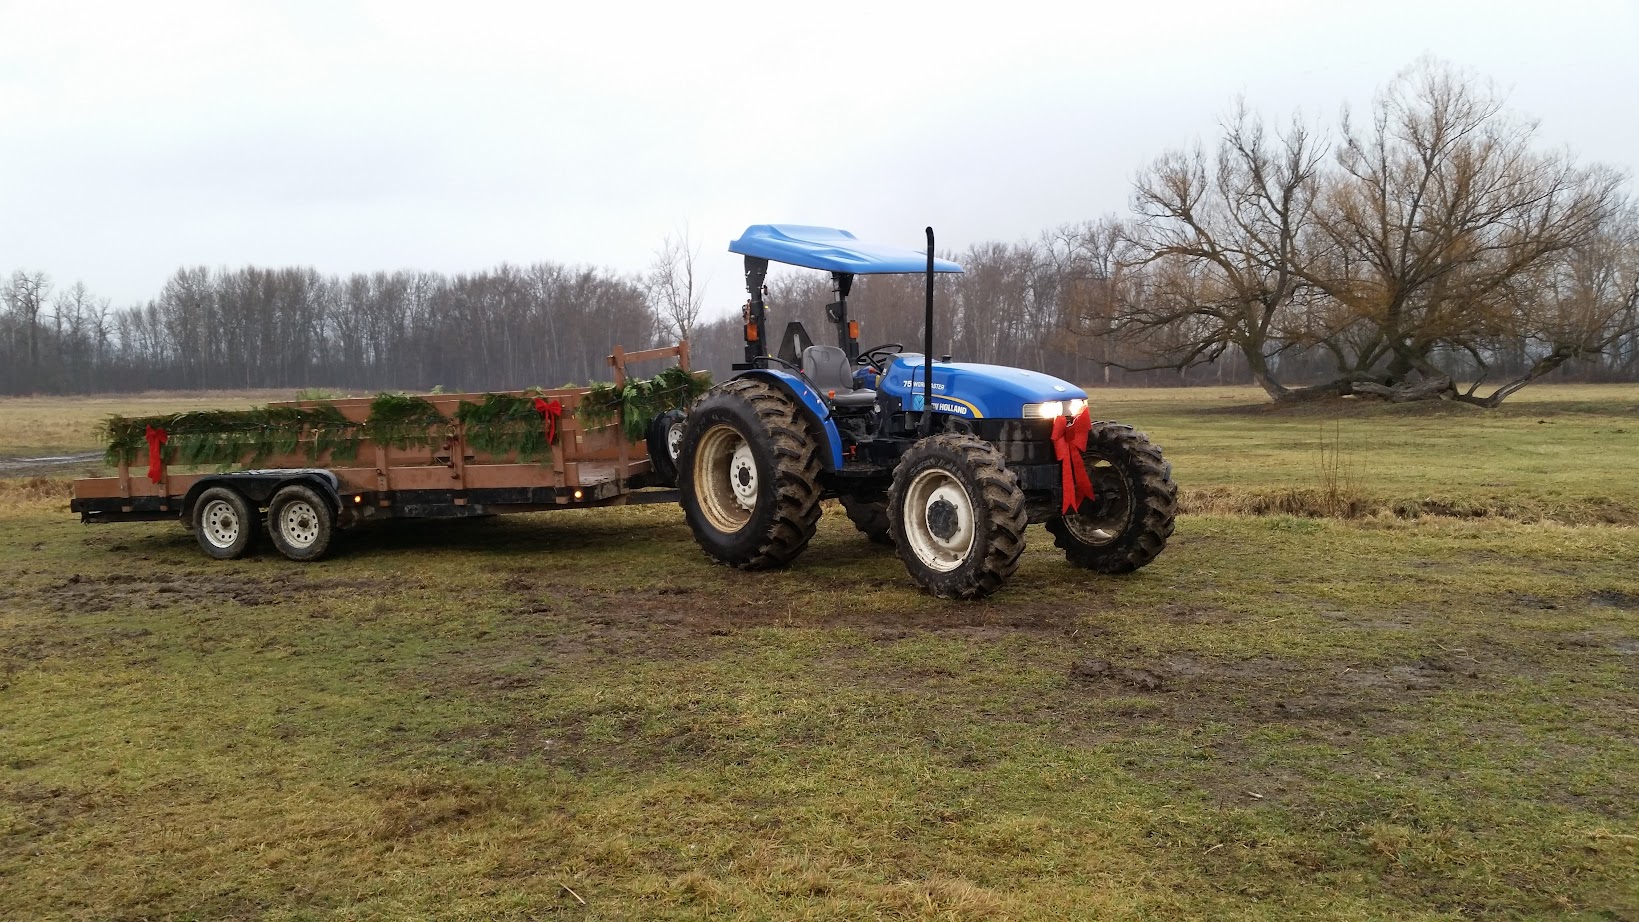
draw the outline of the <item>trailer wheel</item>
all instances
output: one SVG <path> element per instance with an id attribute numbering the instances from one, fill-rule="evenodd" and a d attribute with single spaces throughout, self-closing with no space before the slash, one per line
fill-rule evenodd
<path id="1" fill-rule="evenodd" d="M 1171 478 L 1171 469 L 1158 448 L 1131 426 L 1095 422 L 1083 458 L 1095 496 L 1070 515 L 1051 517 L 1045 524 L 1072 565 L 1106 574 L 1122 574 L 1138 570 L 1159 555 L 1173 532 L 1177 506 L 1177 488 Z"/>
<path id="2" fill-rule="evenodd" d="M 334 530 L 334 514 L 328 502 L 315 490 L 300 484 L 290 484 L 281 488 L 270 501 L 268 512 L 268 530 L 273 543 L 280 553 L 292 560 L 301 561 L 317 560 L 327 552 Z"/>
<path id="3" fill-rule="evenodd" d="M 195 500 L 192 510 L 192 529 L 200 546 L 208 556 L 218 559 L 239 559 L 251 549 L 259 525 L 257 508 L 238 492 L 230 488 L 218 486 L 203 491 Z"/>
<path id="4" fill-rule="evenodd" d="M 653 471 L 668 487 L 677 485 L 678 461 L 686 426 L 686 415 L 680 410 L 671 410 L 656 417 L 651 423 L 646 435 L 647 448 Z"/>
<path id="5" fill-rule="evenodd" d="M 689 412 L 679 459 L 681 500 L 686 519 L 701 549 L 714 561 L 746 570 L 770 569 L 787 565 L 805 548 L 815 532 L 820 515 L 819 452 L 817 440 L 787 394 L 767 382 L 740 377 L 710 392 Z"/>
<path id="6" fill-rule="evenodd" d="M 868 501 L 844 494 L 839 499 L 846 513 L 853 524 L 870 542 L 891 547 L 894 543 L 890 533 L 890 522 L 886 501 Z"/>
<path id="7" fill-rule="evenodd" d="M 896 468 L 888 506 L 892 541 L 913 582 L 934 595 L 945 599 L 979 599 L 999 589 L 1016 570 L 1025 547 L 1024 533 L 1027 522 L 1024 494 L 1015 473 L 1006 468 L 1004 458 L 993 445 L 968 434 L 946 434 L 923 439 L 904 454 Z"/>

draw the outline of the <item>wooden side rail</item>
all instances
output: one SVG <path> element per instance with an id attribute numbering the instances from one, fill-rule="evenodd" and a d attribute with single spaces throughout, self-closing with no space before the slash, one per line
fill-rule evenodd
<path id="1" fill-rule="evenodd" d="M 689 371 L 689 346 L 686 340 L 674 345 L 628 353 L 620 346 L 615 346 L 612 353 L 605 359 L 614 370 L 616 387 L 623 387 L 627 380 L 626 363 L 645 361 L 677 356 L 679 366 L 685 371 Z"/>

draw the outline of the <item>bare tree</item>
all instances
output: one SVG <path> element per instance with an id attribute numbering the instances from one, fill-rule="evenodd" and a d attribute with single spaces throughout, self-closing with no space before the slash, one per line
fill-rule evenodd
<path id="1" fill-rule="evenodd" d="M 1494 406 L 1518 387 L 1476 396 L 1477 380 L 1465 393 L 1435 361 L 1440 352 L 1463 353 L 1478 360 L 1501 340 L 1524 342 L 1536 334 L 1531 286 L 1563 254 L 1594 239 L 1622 206 L 1621 176 L 1609 169 L 1580 167 L 1567 154 L 1535 150 L 1535 124 L 1510 115 L 1495 88 L 1445 64 L 1425 58 L 1405 72 L 1376 99 L 1368 125 L 1358 129 L 1345 114 L 1343 143 L 1318 224 L 1327 242 L 1325 258 L 1305 266 L 1304 278 L 1341 307 L 1344 315 L 1366 321 L 1381 335 L 1377 344 L 1388 367 L 1380 380 L 1357 383 L 1352 391 L 1400 400 L 1441 397 Z M 1582 352 L 1563 341 L 1537 362 L 1520 386 Z"/>
<path id="2" fill-rule="evenodd" d="M 29 372 L 26 382 L 31 388 L 38 385 L 40 366 L 40 353 L 39 346 L 40 332 L 39 317 L 49 295 L 51 286 L 49 277 L 43 272 L 31 273 L 16 269 L 1 294 L 9 311 L 23 329 L 27 351 Z"/>
<path id="3" fill-rule="evenodd" d="M 1327 165 L 1324 146 L 1302 122 L 1273 134 L 1241 105 L 1227 121 L 1216 154 L 1173 152 L 1161 157 L 1136 180 L 1123 275 L 1109 289 L 1112 319 L 1093 334 L 1123 338 L 1147 363 L 1122 367 L 1186 369 L 1241 353 L 1254 380 L 1277 400 L 1352 394 L 1400 400 L 1443 398 L 1493 407 L 1531 381 L 1573 360 L 1586 360 L 1633 345 L 1632 308 L 1618 295 L 1626 199 L 1621 175 L 1606 168 L 1581 166 L 1567 153 L 1538 150 L 1534 124 L 1511 115 L 1491 85 L 1430 58 L 1402 73 L 1377 97 L 1363 126 L 1344 113 L 1335 161 Z M 1314 373 L 1322 356 L 1333 366 L 1329 381 L 1296 389 L 1281 379 L 1283 365 Z"/>
<path id="4" fill-rule="evenodd" d="M 1225 134 L 1212 158 L 1203 151 L 1165 153 L 1137 178 L 1132 203 L 1137 216 L 1130 226 L 1128 268 L 1141 276 L 1113 290 L 1124 294 L 1108 332 L 1139 347 L 1148 364 L 1122 367 L 1183 369 L 1216 361 L 1230 349 L 1243 353 L 1255 381 L 1277 400 L 1307 395 L 1279 382 L 1269 360 L 1302 341 L 1323 339 L 1328 330 L 1305 329 L 1292 315 L 1305 289 L 1304 274 L 1325 147 L 1312 130 L 1296 119 L 1283 132 L 1271 132 L 1241 104 L 1223 126 Z"/>
<path id="5" fill-rule="evenodd" d="M 1611 221 L 1592 238 L 1563 253 L 1544 269 L 1531 273 L 1511 298 L 1495 329 L 1478 332 L 1467 340 L 1469 356 L 1473 359 L 1476 378 L 1465 394 L 1457 395 L 1492 408 L 1535 379 L 1574 359 L 1590 359 L 1630 347 L 1639 330 L 1639 216 L 1631 209 Z M 1473 398 L 1474 393 L 1493 368 L 1496 357 L 1506 355 L 1514 347 L 1524 352 L 1528 364 L 1494 389 L 1486 398 Z"/>
<path id="6" fill-rule="evenodd" d="M 677 235 L 667 234 L 644 279 L 651 304 L 664 328 L 665 335 L 680 341 L 691 338 L 703 304 L 703 293 L 697 285 L 695 264 L 699 253 L 699 245 L 694 241 L 686 223 Z"/>

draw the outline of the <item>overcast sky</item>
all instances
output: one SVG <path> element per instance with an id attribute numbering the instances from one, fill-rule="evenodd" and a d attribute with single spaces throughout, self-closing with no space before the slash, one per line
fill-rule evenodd
<path id="1" fill-rule="evenodd" d="M 1132 174 L 1162 150 L 1208 138 L 1237 93 L 1257 110 L 1280 117 L 1297 107 L 1331 121 L 1345 100 L 1357 105 L 1425 52 L 1494 78 L 1519 112 L 1540 119 L 1543 141 L 1632 172 L 1639 157 L 1639 1 L 1564 2 L 1166 3 L 662 3 L 157 2 L 0 2 L 0 270 L 44 269 L 60 287 L 79 279 L 120 307 L 151 298 L 178 266 L 311 265 L 328 274 L 410 267 L 455 272 L 543 260 L 641 270 L 665 234 L 688 223 L 711 278 L 707 314 L 719 315 L 741 301 L 739 260 L 723 250 L 748 223 L 820 223 L 915 247 L 927 223 L 939 230 L 941 248 L 1034 236 L 1045 228 L 1125 210 Z"/>

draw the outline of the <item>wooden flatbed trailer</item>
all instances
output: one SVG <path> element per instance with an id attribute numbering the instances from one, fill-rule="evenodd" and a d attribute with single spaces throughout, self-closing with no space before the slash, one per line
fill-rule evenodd
<path id="1" fill-rule="evenodd" d="M 326 552 L 335 529 L 386 518 L 461 518 L 508 513 L 678 501 L 672 456 L 657 465 L 650 455 L 651 437 L 630 441 L 624 433 L 619 409 L 610 421 L 588 426 L 577 414 L 590 389 L 564 388 L 533 392 L 498 392 L 507 396 L 536 398 L 559 404 L 552 417 L 542 415 L 541 424 L 550 435 L 548 460 L 522 460 L 517 452 L 487 453 L 472 446 L 465 426 L 455 417 L 463 401 L 478 403 L 490 394 L 421 394 L 449 423 L 420 443 L 402 444 L 362 437 L 346 460 L 335 460 L 333 450 L 316 451 L 312 434 L 304 434 L 295 449 L 263 456 L 254 470 L 200 473 L 173 472 L 160 454 L 153 479 L 148 469 L 122 457 L 116 476 L 75 480 L 70 508 L 86 523 L 179 520 L 189 525 L 206 554 L 221 559 L 240 557 L 254 545 L 265 517 L 267 536 L 281 553 L 294 560 L 316 560 Z M 618 346 L 608 358 L 618 388 L 627 383 L 627 363 L 674 357 L 688 371 L 688 345 L 682 344 L 626 354 Z M 352 423 L 365 424 L 372 408 L 370 397 L 324 401 Z M 316 400 L 270 404 L 270 408 L 305 408 L 321 405 Z"/>

